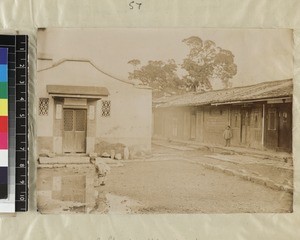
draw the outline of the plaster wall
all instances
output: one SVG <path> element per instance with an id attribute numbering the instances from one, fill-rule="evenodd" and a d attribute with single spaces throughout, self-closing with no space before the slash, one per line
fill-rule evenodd
<path id="1" fill-rule="evenodd" d="M 93 86 L 106 87 L 109 92 L 109 96 L 95 102 L 95 119 L 96 125 L 91 129 L 88 128 L 88 131 L 93 130 L 93 140 L 88 136 L 89 142 L 105 141 L 113 143 L 122 143 L 128 146 L 137 146 L 147 150 L 151 150 L 151 137 L 152 115 L 151 111 L 152 103 L 152 93 L 150 89 L 143 88 L 117 80 L 101 72 L 88 62 L 66 61 L 54 67 L 43 71 L 39 70 L 37 76 L 37 98 L 49 98 L 49 108 L 48 115 L 44 116 L 37 115 L 37 135 L 41 141 L 49 142 L 49 137 L 53 137 L 57 135 L 55 132 L 55 105 L 53 97 L 48 94 L 46 88 L 47 85 Z M 111 114 L 107 117 L 102 116 L 102 100 L 111 100 Z"/>

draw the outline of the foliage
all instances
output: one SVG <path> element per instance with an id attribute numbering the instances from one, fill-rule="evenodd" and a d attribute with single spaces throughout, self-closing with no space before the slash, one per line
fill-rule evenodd
<path id="1" fill-rule="evenodd" d="M 231 87 L 229 81 L 237 72 L 237 67 L 234 61 L 234 56 L 231 51 L 227 50 L 221 48 L 216 46 L 214 42 L 209 40 L 205 41 L 198 37 L 194 36 L 187 38 L 182 41 L 189 47 L 189 53 L 186 58 L 183 59 L 182 68 L 186 70 L 188 74 L 183 77 L 188 87 L 193 90 L 212 90 L 211 79 L 220 79 L 222 82 L 225 88 Z"/>
<path id="2" fill-rule="evenodd" d="M 128 64 L 130 64 L 134 66 L 135 67 L 141 64 L 140 60 L 136 59 L 133 59 L 129 61 L 128 60 Z"/>
<path id="3" fill-rule="evenodd" d="M 139 68 L 134 70 L 133 72 L 129 73 L 129 79 L 132 80 L 137 79 L 143 82 L 144 85 L 150 86 L 153 90 L 155 96 L 161 96 L 167 93 L 171 94 L 180 92 L 180 88 L 183 84 L 182 80 L 178 77 L 177 72 L 177 63 L 173 60 L 168 60 L 167 62 L 161 61 L 153 61 L 149 60 L 147 65 L 142 66 Z M 133 64 L 132 65 L 136 66 L 137 60 L 132 60 L 127 63 Z"/>
<path id="4" fill-rule="evenodd" d="M 151 60 L 145 65 L 141 66 L 141 61 L 137 59 L 132 59 L 127 63 L 132 65 L 134 69 L 129 75 L 129 80 L 140 80 L 143 84 L 152 88 L 153 90 L 154 97 L 157 97 L 165 95 L 183 93 L 189 91 L 207 91 L 213 89 L 212 80 L 213 79 L 221 80 L 225 89 L 226 88 L 231 87 L 230 79 L 237 73 L 237 67 L 234 61 L 234 56 L 231 51 L 223 49 L 217 46 L 213 41 L 209 40 L 204 41 L 195 35 L 181 41 L 186 44 L 189 49 L 189 52 L 183 60 L 182 64 L 176 64 L 175 60 L 171 59 L 165 62 L 158 60 Z M 178 66 L 185 70 L 186 74 L 181 79 L 178 75 Z"/>

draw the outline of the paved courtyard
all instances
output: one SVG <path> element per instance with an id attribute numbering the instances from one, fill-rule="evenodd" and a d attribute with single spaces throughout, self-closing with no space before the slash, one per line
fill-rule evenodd
<path id="1" fill-rule="evenodd" d="M 61 164 L 51 165 L 42 163 L 38 169 L 38 205 L 41 212 L 57 213 L 62 212 L 116 213 L 120 214 L 131 213 L 153 214 L 166 213 L 266 213 L 291 212 L 293 199 L 292 191 L 293 187 L 293 169 L 290 163 L 273 159 L 261 159 L 249 156 L 235 155 L 227 155 L 223 153 L 214 153 L 182 145 L 159 145 L 153 144 L 152 155 L 142 159 L 128 160 L 108 160 L 111 170 L 107 178 L 105 186 L 94 186 L 95 179 L 97 179 L 94 166 L 90 163 L 80 164 Z"/>
<path id="2" fill-rule="evenodd" d="M 245 180 L 240 177 L 209 169 L 198 163 L 208 162 L 220 165 L 220 160 L 215 159 L 210 156 L 211 153 L 185 148 L 174 149 L 155 145 L 153 147 L 153 156 L 142 161 L 127 161 L 122 167 L 112 167 L 106 186 L 98 188 L 102 202 L 106 200 L 106 210 L 103 212 L 136 213 L 224 213 L 271 212 L 288 212 L 292 210 L 292 194 L 288 192 L 284 191 L 275 190 L 260 184 Z M 258 167 L 258 172 L 262 173 L 267 170 L 267 164 Z M 291 171 L 282 176 L 289 179 Z M 255 164 L 248 167 L 253 170 Z"/>

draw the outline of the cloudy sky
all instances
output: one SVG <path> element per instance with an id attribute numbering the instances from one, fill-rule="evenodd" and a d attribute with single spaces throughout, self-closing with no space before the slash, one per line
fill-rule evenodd
<path id="1" fill-rule="evenodd" d="M 62 28 L 58 29 L 48 29 L 43 31 L 39 31 L 38 38 L 38 54 L 44 56 L 51 57 L 55 61 L 65 58 L 80 59 L 90 59 L 98 65 L 102 70 L 115 76 L 124 79 L 128 79 L 128 72 L 132 70 L 132 66 L 126 63 L 132 59 L 140 59 L 143 65 L 149 60 L 160 60 L 175 59 L 177 63 L 181 63 L 183 58 L 188 54 L 188 47 L 181 41 L 191 36 L 197 36 L 204 40 L 212 40 L 220 47 L 231 51 L 235 57 L 235 62 L 238 67 L 238 73 L 231 81 L 234 86 L 248 85 L 265 81 L 271 81 L 292 78 L 293 74 L 293 34 L 292 30 L 284 29 L 249 29 L 245 30 L 239 29 L 186 29 L 182 28 L 164 29 L 89 29 Z"/>

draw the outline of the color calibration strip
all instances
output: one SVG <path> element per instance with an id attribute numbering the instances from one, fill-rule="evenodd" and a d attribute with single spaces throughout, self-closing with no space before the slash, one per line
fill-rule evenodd
<path id="1" fill-rule="evenodd" d="M 15 156 L 16 152 L 15 146 L 16 146 L 15 140 L 16 136 L 16 122 L 15 118 L 16 113 L 15 94 L 16 69 L 16 35 L 0 35 L 0 48 L 4 48 L 8 49 L 8 60 L 7 64 L 8 68 L 8 112 L 8 185 L 7 183 L 8 189 L 8 194 L 7 199 L 0 199 L 0 212 L 15 212 L 15 196 L 16 196 L 15 192 L 16 188 L 15 184 L 16 180 L 16 160 Z"/>
<path id="2" fill-rule="evenodd" d="M 0 73 L 1 92 L 0 107 L 0 115 L 7 118 L 0 118 L 0 184 L 5 183 L 1 185 L 0 212 L 14 212 L 27 211 L 28 207 L 28 36 L 24 35 L 0 35 L 0 46 L 6 54 L 6 58 L 2 57 L 0 62 L 1 66 Z M 7 66 L 2 67 L 2 63 Z M 6 73 L 4 76 L 2 73 Z"/>
<path id="3" fill-rule="evenodd" d="M 8 48 L 0 48 L 0 199 L 6 199 L 8 196 Z"/>

